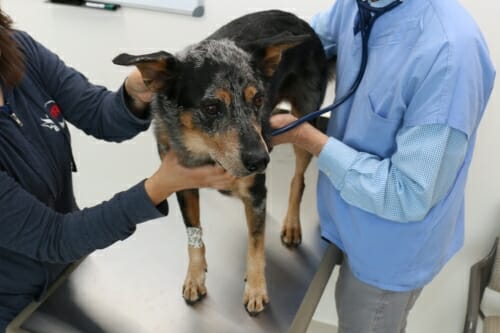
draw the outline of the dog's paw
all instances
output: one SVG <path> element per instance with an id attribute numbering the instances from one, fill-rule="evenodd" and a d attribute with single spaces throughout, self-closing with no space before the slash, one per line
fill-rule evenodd
<path id="1" fill-rule="evenodd" d="M 202 277 L 194 278 L 188 276 L 185 281 L 183 287 L 183 297 L 187 304 L 191 305 L 196 303 L 201 300 L 206 296 L 207 292 L 205 285 L 205 278 L 204 273 Z"/>
<path id="2" fill-rule="evenodd" d="M 288 218 L 284 223 L 282 228 L 281 235 L 281 240 L 284 245 L 289 248 L 296 248 L 301 244 L 302 240 L 301 228 L 299 220 L 291 221 Z"/>
<path id="3" fill-rule="evenodd" d="M 265 286 L 260 288 L 254 288 L 248 287 L 248 283 L 245 288 L 244 298 L 243 299 L 243 303 L 247 312 L 252 316 L 256 316 L 260 313 L 265 310 L 266 306 L 269 302 L 269 298 L 267 293 L 267 289 Z"/>

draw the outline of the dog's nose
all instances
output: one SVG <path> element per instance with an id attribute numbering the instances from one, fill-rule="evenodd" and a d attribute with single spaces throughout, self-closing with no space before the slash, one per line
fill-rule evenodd
<path id="1" fill-rule="evenodd" d="M 264 149 L 260 151 L 248 151 L 243 153 L 242 157 L 242 161 L 245 167 L 248 171 L 253 173 L 263 171 L 266 167 L 270 160 L 269 155 Z"/>

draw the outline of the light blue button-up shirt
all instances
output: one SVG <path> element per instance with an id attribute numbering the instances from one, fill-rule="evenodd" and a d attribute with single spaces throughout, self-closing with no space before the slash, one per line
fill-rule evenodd
<path id="1" fill-rule="evenodd" d="M 333 114 L 328 127 L 329 140 L 319 155 L 318 206 L 323 236 L 335 243 L 347 254 L 352 271 L 362 281 L 388 290 L 405 291 L 421 287 L 431 280 L 463 243 L 463 200 L 465 184 L 475 142 L 476 131 L 492 89 L 495 74 L 485 41 L 473 20 L 456 0 L 405 0 L 399 6 L 377 19 L 370 35 L 368 66 L 357 92 Z M 337 57 L 336 96 L 340 97 L 350 88 L 356 76 L 361 60 L 361 38 L 354 28 L 357 17 L 356 0 L 337 0 L 330 9 L 315 16 L 311 24 L 320 37 L 327 55 Z M 391 0 L 379 0 L 371 5 L 385 7 Z"/>

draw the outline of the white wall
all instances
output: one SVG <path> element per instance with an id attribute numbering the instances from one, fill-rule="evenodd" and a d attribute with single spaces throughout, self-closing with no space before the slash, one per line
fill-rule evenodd
<path id="1" fill-rule="evenodd" d="M 498 189 L 500 185 L 500 178 L 497 170 L 500 170 L 500 134 L 499 130 L 500 124 L 500 82 L 497 74 L 497 81 L 488 107 L 479 130 L 475 154 L 471 168 L 466 193 L 466 225 L 465 246 L 459 253 L 424 292 L 412 318 L 412 323 L 420 323 L 421 329 L 414 329 L 409 332 L 458 332 L 462 330 L 468 284 L 469 266 L 488 253 L 494 238 L 500 234 L 500 193 Z M 499 12 L 500 4 L 496 1 L 474 0 L 464 0 L 463 4 L 475 18 L 482 30 L 489 45 L 493 61 L 500 72 L 500 39 L 498 38 L 499 22 L 495 14 Z"/>
<path id="2" fill-rule="evenodd" d="M 130 69 L 112 65 L 111 59 L 120 52 L 141 53 L 163 50 L 175 52 L 187 45 L 203 38 L 224 23 L 237 16 L 256 10 L 274 8 L 287 9 L 308 20 L 317 11 L 328 7 L 333 0 L 302 1 L 288 0 L 284 6 L 281 0 L 257 0 L 247 3 L 232 1 L 206 1 L 205 17 L 199 18 L 125 8 L 116 12 L 79 8 L 67 9 L 60 5 L 49 4 L 42 0 L 1 0 L 0 4 L 14 19 L 19 29 L 26 30 L 47 46 L 58 53 L 67 63 L 77 68 L 95 82 L 113 89 L 119 86 Z M 500 170 L 500 130 L 500 96 L 499 89 L 495 88 L 479 132 L 476 151 L 470 174 L 467 190 L 466 231 L 466 242 L 462 250 L 424 291 L 409 320 L 408 333 L 455 333 L 461 330 L 466 301 L 469 267 L 486 253 L 494 237 L 500 233 L 500 181 L 497 170 Z M 93 205 L 107 199 L 113 194 L 132 185 L 151 174 L 158 164 L 153 140 L 150 132 L 142 134 L 132 141 L 118 145 L 100 142 L 74 130 L 73 139 L 75 155 L 80 171 L 75 177 L 77 199 L 82 207 Z M 500 3 L 496 1 L 478 0 L 463 0 L 464 4 L 471 12 L 483 30 L 490 47 L 495 65 L 500 64 L 500 40 L 496 34 L 499 29 L 495 13 L 500 12 Z M 336 319 L 333 306 L 332 289 L 331 285 L 322 300 L 314 319 L 334 323 Z"/>

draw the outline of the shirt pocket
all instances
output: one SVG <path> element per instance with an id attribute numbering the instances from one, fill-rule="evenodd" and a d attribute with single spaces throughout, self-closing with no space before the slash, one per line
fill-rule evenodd
<path id="1" fill-rule="evenodd" d="M 376 88 L 366 95 L 368 95 L 368 104 L 365 109 L 368 109 L 377 117 L 387 121 L 392 121 L 399 122 L 402 118 L 406 109 L 406 105 L 404 100 L 400 93 L 400 86 L 395 86 L 385 85 L 386 87 L 390 87 L 390 89 L 384 89 L 380 91 Z"/>
<path id="2" fill-rule="evenodd" d="M 347 144 L 358 150 L 379 156 L 381 158 L 387 158 L 391 156 L 396 149 L 396 136 L 401 124 L 403 112 L 399 113 L 398 117 L 387 118 L 377 112 L 373 107 L 371 101 L 368 103 L 362 103 L 365 105 L 358 107 L 354 107 L 350 117 L 344 141 Z"/>

